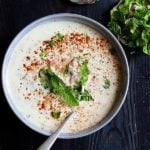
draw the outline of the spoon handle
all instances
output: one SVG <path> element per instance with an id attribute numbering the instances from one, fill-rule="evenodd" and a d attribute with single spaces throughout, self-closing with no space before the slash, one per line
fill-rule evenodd
<path id="1" fill-rule="evenodd" d="M 67 117 L 61 126 L 48 138 L 43 144 L 39 146 L 37 150 L 50 150 L 50 149 L 54 143 L 61 132 L 64 127 L 70 119 L 71 119 L 75 112 L 71 112 L 73 113 L 70 113 L 68 117 Z"/>

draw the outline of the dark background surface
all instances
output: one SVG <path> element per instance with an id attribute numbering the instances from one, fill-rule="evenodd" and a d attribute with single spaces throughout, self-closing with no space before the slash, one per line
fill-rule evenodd
<path id="1" fill-rule="evenodd" d="M 51 150 L 150 150 L 150 56 L 147 56 L 141 53 L 130 54 L 129 50 L 125 46 L 125 50 L 129 62 L 130 70 L 130 85 L 128 94 L 125 102 L 122 108 L 118 114 L 113 120 L 113 121 L 101 130 L 92 135 L 77 139 L 67 140 L 58 139 Z M 95 4 L 82 6 L 76 5 L 71 3 L 66 0 L 0 0 L 0 55 L 1 57 L 0 62 L 2 65 L 2 61 L 7 48 L 11 41 L 18 32 L 28 24 L 34 20 L 44 16 L 56 13 L 68 12 L 73 13 L 81 14 L 87 16 L 96 20 L 106 26 L 108 22 L 109 18 L 109 10 L 120 0 L 101 0 Z M 13 114 L 8 105 L 1 89 L 0 94 L 0 150 L 33 150 L 37 148 L 46 138 L 46 137 L 34 132 L 26 126 Z"/>

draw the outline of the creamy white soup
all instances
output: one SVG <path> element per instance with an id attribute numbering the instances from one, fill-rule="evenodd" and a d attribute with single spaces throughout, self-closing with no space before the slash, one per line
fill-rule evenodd
<path id="1" fill-rule="evenodd" d="M 34 28 L 21 39 L 14 50 L 9 63 L 7 73 L 7 84 L 10 96 L 12 97 L 14 104 L 20 113 L 32 124 L 44 130 L 53 131 L 60 126 L 60 125 L 72 110 L 77 111 L 73 117 L 73 118 L 63 130 L 64 133 L 75 133 L 86 129 L 93 126 L 102 120 L 108 114 L 116 100 L 116 98 L 120 88 L 121 78 L 121 65 L 118 57 L 109 41 L 98 32 L 90 27 L 83 24 L 69 21 L 58 21 L 54 22 L 48 22 L 40 25 Z"/>

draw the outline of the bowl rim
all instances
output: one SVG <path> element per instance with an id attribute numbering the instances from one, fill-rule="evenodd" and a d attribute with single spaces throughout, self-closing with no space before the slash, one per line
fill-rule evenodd
<path id="1" fill-rule="evenodd" d="M 117 114 L 121 108 L 125 100 L 127 93 L 129 85 L 129 68 L 128 63 L 125 52 L 124 51 L 121 45 L 115 36 L 105 27 L 100 23 L 88 17 L 83 16 L 78 14 L 66 13 L 58 13 L 60 14 L 55 14 L 46 16 L 36 20 L 32 22 L 22 29 L 14 38 L 7 49 L 6 53 L 5 54 L 2 66 L 2 75 L 1 73 L 2 86 L 6 100 L 8 103 L 10 107 L 19 120 L 22 122 L 31 129 L 41 134 L 48 136 L 50 135 L 50 131 L 48 134 L 48 131 L 44 131 L 30 123 L 27 119 L 26 120 L 16 108 L 15 110 L 15 106 L 8 93 L 6 85 L 6 72 L 9 60 L 8 58 L 10 57 L 12 53 L 14 48 L 20 40 L 20 39 L 24 37 L 26 33 L 27 33 L 35 27 L 46 21 L 56 20 L 58 19 L 59 20 L 64 18 L 68 19 L 79 20 L 84 23 L 94 27 L 95 26 L 99 27 L 99 32 L 105 36 L 106 37 L 112 40 L 118 50 L 115 50 L 120 53 L 122 58 L 121 60 L 124 61 L 123 63 L 125 71 L 126 76 L 124 80 L 125 80 L 124 90 L 122 92 L 122 96 L 120 99 L 119 103 L 116 107 L 115 109 L 110 116 L 106 115 L 106 121 L 105 119 L 100 122 L 99 125 L 96 125 L 88 130 L 83 131 L 73 134 L 60 134 L 59 138 L 64 139 L 70 139 L 83 137 L 88 135 L 94 133 L 102 128 L 108 124 Z"/>

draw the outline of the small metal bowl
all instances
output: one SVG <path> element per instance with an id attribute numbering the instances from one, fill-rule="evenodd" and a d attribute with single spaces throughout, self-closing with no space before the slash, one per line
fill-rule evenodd
<path id="1" fill-rule="evenodd" d="M 116 38 L 109 30 L 99 23 L 87 17 L 85 17 L 80 15 L 64 13 L 62 14 L 56 14 L 44 17 L 33 22 L 23 29 L 14 39 L 10 45 L 7 51 L 3 62 L 2 71 L 2 83 L 4 92 L 9 105 L 18 118 L 25 124 L 32 129 L 37 132 L 44 135 L 50 135 L 50 132 L 46 131 L 35 126 L 22 116 L 22 115 L 16 108 L 16 107 L 13 102 L 9 94 L 8 89 L 6 82 L 6 75 L 9 61 L 11 58 L 12 53 L 15 47 L 20 40 L 29 32 L 34 28 L 37 26 L 46 22 L 63 20 L 65 21 L 69 21 L 79 22 L 87 25 L 99 32 L 103 35 L 112 43 L 115 48 L 117 53 L 120 58 L 121 63 L 123 71 L 123 77 L 122 86 L 119 93 L 118 98 L 115 103 L 113 107 L 106 117 L 104 119 L 94 126 L 78 133 L 72 134 L 61 134 L 58 138 L 68 139 L 82 137 L 93 133 L 99 130 L 108 124 L 116 115 L 119 111 L 125 100 L 129 84 L 129 69 L 127 60 L 126 56 L 122 47 Z"/>
<path id="2" fill-rule="evenodd" d="M 98 0 L 69 0 L 72 2 L 78 4 L 92 4 L 96 2 L 96 1 L 100 1 Z"/>

